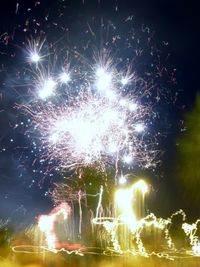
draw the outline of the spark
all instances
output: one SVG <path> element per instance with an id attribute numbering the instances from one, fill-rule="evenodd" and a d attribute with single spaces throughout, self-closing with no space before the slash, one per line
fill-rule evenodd
<path id="1" fill-rule="evenodd" d="M 120 185 L 122 185 L 126 184 L 127 180 L 126 180 L 125 176 L 121 175 L 118 181 Z"/>
<path id="2" fill-rule="evenodd" d="M 38 63 L 40 60 L 41 59 L 39 54 L 37 52 L 33 52 L 32 54 L 31 52 L 30 58 L 31 62 Z"/>
<path id="3" fill-rule="evenodd" d="M 128 78 L 124 77 L 121 79 L 121 84 L 124 86 L 128 84 L 129 80 Z"/>
<path id="4" fill-rule="evenodd" d="M 143 132 L 145 128 L 143 124 L 139 123 L 135 125 L 135 131 L 139 133 Z"/>
<path id="5" fill-rule="evenodd" d="M 49 97 L 54 93 L 54 90 L 56 86 L 56 82 L 51 78 L 50 78 L 46 80 L 45 80 L 42 87 L 39 91 L 38 94 L 41 99 L 45 100 Z"/>
<path id="6" fill-rule="evenodd" d="M 29 40 L 28 41 L 28 45 L 27 43 L 26 50 L 27 58 L 29 63 L 33 63 L 37 64 L 37 68 L 39 66 L 38 64 L 42 59 L 45 56 L 42 56 L 42 49 L 45 42 L 45 40 L 44 36 L 41 36 L 37 38 L 36 39 L 32 38 Z"/>
<path id="7" fill-rule="evenodd" d="M 129 110 L 132 111 L 136 111 L 138 106 L 136 103 L 132 103 L 130 104 L 129 105 Z"/>
<path id="8" fill-rule="evenodd" d="M 123 160 L 126 164 L 130 164 L 133 160 L 133 156 L 131 155 L 125 155 L 123 156 Z"/>
<path id="9" fill-rule="evenodd" d="M 97 90 L 105 92 L 106 90 L 110 89 L 110 88 L 112 84 L 112 75 L 104 70 L 103 68 L 99 68 L 98 70 L 97 68 L 96 74 L 97 78 L 96 80 L 96 84 Z"/>
<path id="10" fill-rule="evenodd" d="M 64 84 L 68 84 L 69 82 L 70 80 L 71 82 L 70 74 L 65 72 L 64 72 L 62 73 L 61 73 L 59 77 L 59 81 Z"/>

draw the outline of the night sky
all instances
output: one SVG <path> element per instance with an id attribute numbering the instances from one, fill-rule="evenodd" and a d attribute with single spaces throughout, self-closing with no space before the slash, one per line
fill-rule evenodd
<path id="1" fill-rule="evenodd" d="M 10 0 L 1 2 L 0 12 L 0 122 L 0 218 L 9 218 L 21 224 L 21 226 L 34 222 L 34 217 L 41 213 L 50 211 L 53 204 L 47 190 L 53 186 L 54 178 L 44 178 L 41 166 L 32 167 L 32 159 L 30 155 L 30 149 L 22 149 L 30 146 L 29 141 L 24 136 L 22 130 L 14 131 L 13 126 L 16 122 L 20 122 L 20 116 L 14 108 L 15 103 L 21 102 L 24 81 L 19 72 L 24 59 L 24 51 L 20 47 L 30 36 L 34 36 L 34 27 L 38 29 L 38 33 L 41 29 L 54 41 L 62 37 L 62 33 L 56 23 L 63 25 L 68 28 L 73 42 L 77 42 L 76 33 L 79 29 L 80 25 L 95 20 L 97 25 L 102 18 L 106 21 L 111 21 L 123 30 L 122 22 L 128 18 L 132 18 L 134 27 L 141 28 L 143 24 L 154 32 L 154 43 L 165 43 L 166 47 L 162 52 L 167 59 L 168 69 L 176 69 L 176 83 L 169 86 L 173 92 L 175 103 L 165 104 L 159 108 L 161 118 L 167 118 L 161 127 L 166 137 L 160 142 L 160 148 L 164 153 L 160 156 L 161 163 L 156 169 L 154 173 L 148 172 L 154 188 L 152 194 L 149 198 L 149 206 L 157 215 L 168 216 L 172 212 L 180 208 L 185 208 L 181 195 L 175 173 L 176 157 L 176 139 L 180 136 L 184 114 L 192 108 L 196 94 L 200 88 L 199 84 L 200 32 L 200 22 L 198 1 L 168 0 L 135 0 L 90 0 L 65 0 L 18 1 Z M 191 217 L 200 215 L 199 211 L 191 211 Z M 16 89 L 20 83 L 21 89 L 20 95 Z M 59 11 L 63 15 L 58 17 Z M 66 8 L 62 9 L 64 4 Z M 178 91 L 178 97 L 175 96 Z"/>

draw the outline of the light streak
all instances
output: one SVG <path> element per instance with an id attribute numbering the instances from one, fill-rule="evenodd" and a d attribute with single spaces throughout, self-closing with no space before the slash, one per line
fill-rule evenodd
<path id="1" fill-rule="evenodd" d="M 35 254 L 44 253 L 49 251 L 55 253 L 64 252 L 68 254 L 69 255 L 76 254 L 74 255 L 84 256 L 83 251 L 85 251 L 85 249 L 84 247 L 75 249 L 68 250 L 64 248 L 59 249 L 55 249 L 53 250 L 48 248 L 44 246 L 25 245 L 17 245 L 12 247 L 12 251 L 16 253 L 31 254 Z"/>
<path id="2" fill-rule="evenodd" d="M 148 187 L 146 183 L 142 180 L 139 180 L 139 181 L 133 184 L 130 188 L 122 189 L 118 189 L 115 194 L 115 202 L 117 206 L 117 210 L 119 209 L 120 216 L 118 217 L 123 221 L 124 221 L 131 231 L 133 233 L 137 227 L 137 221 L 138 219 L 133 209 L 133 201 L 137 201 L 133 198 L 136 198 L 136 192 L 138 191 L 143 195 L 147 193 L 148 191 Z M 134 204 L 137 205 L 137 203 Z"/>
<path id="3" fill-rule="evenodd" d="M 200 242 L 197 231 L 198 232 L 200 220 L 198 220 L 192 224 L 185 223 L 185 213 L 181 210 L 174 213 L 168 219 L 158 218 L 152 213 L 144 217 L 140 218 L 135 210 L 140 200 L 140 195 L 144 197 L 148 190 L 148 186 L 145 181 L 141 179 L 134 183 L 132 186 L 120 188 L 115 192 L 116 213 L 117 217 L 109 217 L 103 216 L 102 209 L 100 213 L 100 208 L 102 204 L 103 190 L 102 185 L 98 194 L 99 199 L 96 211 L 96 216 L 92 221 L 93 224 L 97 226 L 103 226 L 105 229 L 107 234 L 105 237 L 108 244 L 107 248 L 101 248 L 103 255 L 120 255 L 141 256 L 145 257 L 156 256 L 160 258 L 165 258 L 169 260 L 174 260 L 183 257 L 200 256 Z M 60 215 L 64 216 L 64 219 L 67 219 L 69 213 L 68 206 L 67 207 L 68 212 L 66 214 L 66 203 L 62 203 L 48 215 L 41 215 L 39 218 L 38 225 L 41 231 L 46 234 L 46 238 L 47 246 L 19 245 L 14 245 L 11 250 L 16 253 L 44 253 L 46 250 L 54 253 L 65 252 L 68 254 L 75 254 L 81 256 L 89 254 L 98 254 L 95 249 L 82 247 L 81 245 L 77 244 L 72 245 L 59 242 L 53 228 L 56 218 Z M 173 224 L 177 232 L 182 229 L 185 236 L 189 239 L 190 248 L 176 248 L 177 237 L 173 235 Z M 144 234 L 151 235 L 149 240 L 150 246 L 146 243 Z M 174 225 L 174 222 L 177 222 L 176 216 L 181 217 L 184 221 Z M 158 248 L 154 249 L 154 244 L 155 242 L 160 244 L 160 251 Z M 164 243 L 161 243 L 161 235 Z M 156 236 L 158 232 L 160 235 Z M 163 245 L 165 249 L 163 250 Z"/>
<path id="4" fill-rule="evenodd" d="M 66 203 L 61 203 L 60 205 L 53 209 L 49 215 L 40 215 L 38 221 L 38 226 L 39 228 L 45 235 L 47 246 L 49 250 L 55 250 L 56 248 L 57 239 L 56 234 L 54 228 L 55 221 L 56 221 L 59 215 L 62 215 L 64 220 L 66 220 L 71 211 L 71 210 L 68 204 Z"/>
<path id="5" fill-rule="evenodd" d="M 78 193 L 78 197 L 79 211 L 79 233 L 81 236 L 82 226 L 82 204 L 81 206 L 82 193 L 80 189 Z"/>
<path id="6" fill-rule="evenodd" d="M 103 191 L 103 186 L 101 186 L 100 189 L 99 195 L 99 199 L 96 211 L 96 218 L 97 218 L 99 214 L 99 210 L 101 206 Z"/>
<path id="7" fill-rule="evenodd" d="M 182 228 L 186 234 L 189 238 L 191 247 L 192 247 L 192 250 L 195 256 L 200 256 L 200 240 L 198 236 L 197 235 L 197 231 L 199 226 L 200 220 L 199 218 L 195 223 L 191 224 L 185 223 L 183 223 Z"/>
<path id="8" fill-rule="evenodd" d="M 132 207 L 133 195 L 132 189 L 120 189 L 116 192 L 115 197 L 115 202 L 117 206 L 117 209 L 120 215 L 119 216 L 120 219 L 125 223 L 126 223 L 133 233 L 135 231 L 136 227 L 136 217 Z"/>
<path id="9" fill-rule="evenodd" d="M 168 219 L 158 218 L 152 213 L 142 218 L 137 218 L 137 217 L 133 209 L 138 205 L 136 200 L 133 206 L 133 201 L 136 197 L 137 191 L 142 193 L 144 196 L 148 191 L 148 185 L 141 179 L 130 187 L 124 189 L 122 188 L 117 190 L 115 196 L 115 201 L 118 208 L 118 217 L 97 217 L 93 219 L 94 225 L 103 225 L 108 234 L 107 237 L 112 243 L 113 247 L 108 246 L 107 249 L 111 253 L 117 253 L 121 255 L 129 254 L 134 256 L 138 255 L 146 257 L 149 257 L 153 255 L 161 258 L 165 258 L 169 260 L 174 260 L 183 257 L 200 256 L 200 240 L 197 234 L 200 222 L 199 218 L 195 223 L 191 224 L 184 222 L 186 217 L 185 213 L 181 210 L 174 213 Z M 153 236 L 158 230 L 161 232 L 165 241 L 166 251 L 161 250 L 164 248 L 160 247 L 160 251 L 151 250 L 147 250 L 143 241 L 143 235 L 149 231 Z M 189 247 L 177 249 L 175 243 L 179 237 L 179 232 L 182 228 L 184 236 L 189 238 L 190 248 Z M 177 216 L 182 216 L 183 220 L 183 223 L 175 224 L 175 232 L 178 236 L 173 237 L 171 230 L 173 226 L 173 219 Z M 124 239 L 120 242 L 119 236 L 123 235 L 119 231 L 120 227 L 125 227 L 127 226 L 131 232 L 124 236 Z M 131 246 L 124 250 L 121 245 L 131 240 L 136 242 L 137 248 Z M 156 237 L 152 236 L 151 242 Z M 161 242 L 158 238 L 155 242 Z M 153 233 L 152 229 L 156 229 Z"/>
<path id="10" fill-rule="evenodd" d="M 93 219 L 93 223 L 98 225 L 102 224 L 105 228 L 111 238 L 111 242 L 113 243 L 114 250 L 121 254 L 123 251 L 118 240 L 119 226 L 127 226 L 130 231 L 130 235 L 136 237 L 139 249 L 142 253 L 144 252 L 138 229 L 142 228 L 138 227 L 141 222 L 133 208 L 138 204 L 136 198 L 138 197 L 138 193 L 142 194 L 142 198 L 148 191 L 148 187 L 144 180 L 139 180 L 130 187 L 126 188 L 121 188 L 116 191 L 114 199 L 116 205 L 115 209 L 118 216 L 116 218 L 106 217 L 99 217 L 99 213 L 96 211 L 96 218 Z M 99 207 L 101 200 L 101 193 L 100 196 L 98 206 Z M 127 240 L 122 241 L 127 243 Z"/>

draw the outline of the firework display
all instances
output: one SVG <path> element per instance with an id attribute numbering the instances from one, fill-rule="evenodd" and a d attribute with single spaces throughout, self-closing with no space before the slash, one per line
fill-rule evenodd
<path id="1" fill-rule="evenodd" d="M 65 9 L 68 1 L 59 1 L 59 5 L 55 7 L 54 22 L 47 11 L 43 19 L 39 12 L 35 12 L 33 18 L 30 7 L 26 11 L 28 19 L 23 23 L 18 24 L 12 34 L 20 37 L 18 43 L 13 45 L 15 51 L 9 56 L 17 59 L 11 72 L 12 78 L 6 78 L 6 82 L 12 89 L 11 114 L 9 124 L 9 148 L 2 146 L 1 152 L 6 154 L 8 149 L 12 150 L 12 159 L 15 165 L 16 175 L 27 189 L 28 201 L 31 197 L 28 190 L 35 193 L 35 197 L 38 203 L 33 203 L 29 212 L 36 215 L 32 223 L 10 241 L 11 253 L 16 257 L 22 255 L 40 255 L 43 262 L 49 257 L 62 257 L 66 260 L 93 256 L 98 257 L 122 258 L 124 260 L 136 258 L 150 258 L 173 260 L 177 258 L 200 257 L 200 219 L 188 224 L 184 211 L 180 209 L 167 218 L 157 217 L 148 206 L 149 196 L 151 201 L 157 193 L 156 183 L 163 175 L 162 166 L 157 173 L 157 167 L 161 159 L 163 139 L 170 131 L 169 115 L 171 102 L 175 103 L 178 93 L 173 91 L 175 83 L 175 71 L 168 62 L 169 54 L 163 50 L 168 49 L 168 41 L 155 42 L 153 30 L 143 24 L 139 28 L 132 15 L 118 20 L 116 24 L 111 21 L 94 15 L 83 22 L 83 16 L 78 17 L 76 23 L 72 13 L 68 16 L 69 22 L 64 19 Z M 41 196 L 51 204 L 45 210 L 39 205 L 39 200 Z M 7 46 L 10 40 L 5 32 L 0 37 Z M 28 217 L 26 210 L 22 204 L 17 211 Z M 31 9 L 36 10 L 43 4 L 38 0 Z M 16 3 L 16 15 L 21 4 Z M 6 226 L 0 221 L 0 230 Z M 117 0 L 114 7 L 117 13 Z"/>
<path id="2" fill-rule="evenodd" d="M 148 103 L 144 105 L 142 102 L 141 92 L 145 96 L 149 93 L 149 89 L 143 80 L 138 78 L 136 74 L 117 68 L 114 58 L 107 58 L 107 51 L 101 52 L 103 59 L 92 66 L 86 67 L 83 62 L 79 70 L 61 67 L 65 70 L 56 76 L 52 73 L 45 74 L 47 71 L 39 55 L 35 52 L 39 45 L 41 54 L 42 49 L 41 45 L 34 42 L 35 47 L 30 52 L 29 60 L 31 64 L 35 64 L 35 72 L 37 73 L 33 79 L 34 86 L 33 90 L 34 98 L 28 106 L 19 106 L 30 116 L 31 121 L 34 125 L 34 131 L 42 151 L 42 160 L 49 162 L 55 161 L 60 169 L 74 169 L 81 167 L 96 165 L 104 167 L 111 165 L 117 169 L 119 165 L 124 166 L 130 166 L 134 165 L 143 168 L 147 168 L 155 165 L 155 157 L 157 153 L 153 139 L 148 126 L 152 119 L 152 107 Z M 30 136 L 34 139 L 34 133 Z M 130 65 L 127 69 L 131 69 Z M 69 66 L 70 62 L 66 64 Z"/>

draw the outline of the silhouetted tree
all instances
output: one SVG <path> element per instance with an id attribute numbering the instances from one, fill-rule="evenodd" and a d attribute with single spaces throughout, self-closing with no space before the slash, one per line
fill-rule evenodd
<path id="1" fill-rule="evenodd" d="M 198 93 L 196 99 L 195 104 L 192 110 L 186 114 L 185 118 L 185 122 L 186 130 L 178 141 L 178 157 L 177 176 L 180 184 L 180 188 L 187 206 L 192 208 L 199 207 L 200 199 L 200 93 Z"/>

